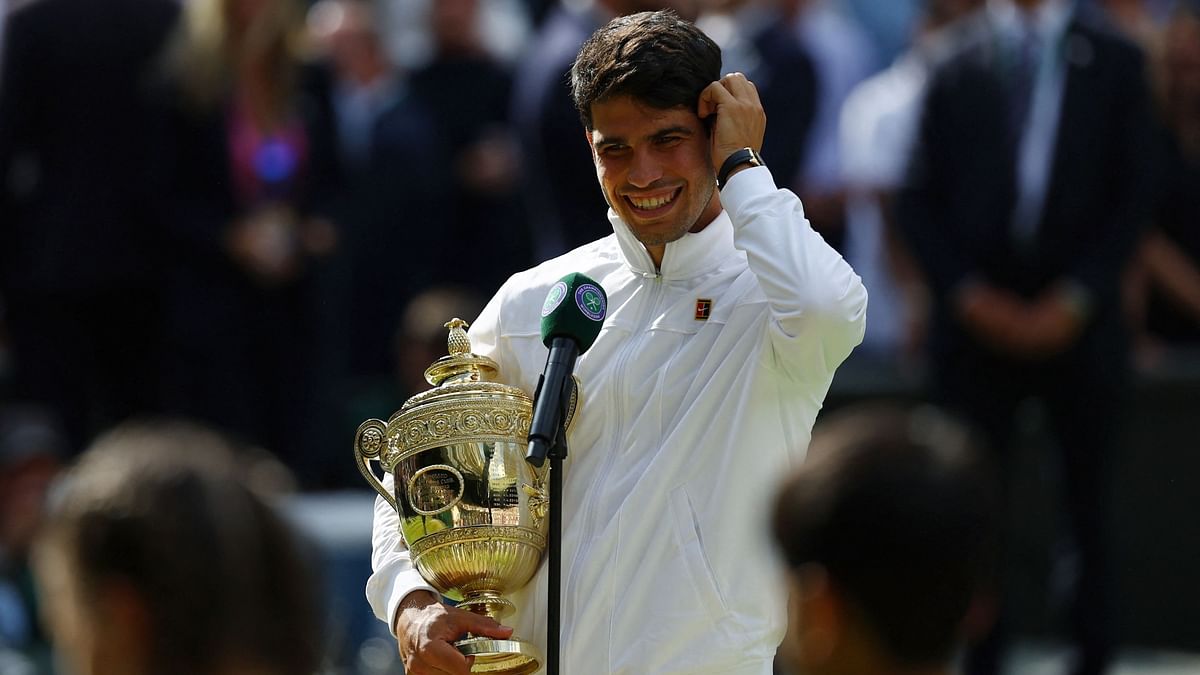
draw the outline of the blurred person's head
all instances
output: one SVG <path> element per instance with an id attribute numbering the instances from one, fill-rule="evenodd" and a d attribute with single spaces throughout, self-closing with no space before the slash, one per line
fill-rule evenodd
<path id="1" fill-rule="evenodd" d="M 922 10 L 921 29 L 926 30 L 936 30 L 953 23 L 986 5 L 986 0 L 924 0 Z"/>
<path id="2" fill-rule="evenodd" d="M 993 478 L 982 464 L 963 428 L 931 408 L 908 411 L 890 407 L 869 406 L 833 415 L 816 429 L 805 463 L 786 480 L 777 496 L 772 524 L 774 537 L 786 562 L 792 586 L 792 606 L 788 637 L 782 650 L 805 675 L 886 675 L 947 672 L 954 654 L 971 629 L 971 612 L 991 572 L 995 526 Z"/>
<path id="3" fill-rule="evenodd" d="M 330 61 L 339 79 L 366 86 L 391 72 L 392 66 L 383 44 L 378 17 L 371 4 L 365 0 L 319 0 L 309 11 L 307 21 L 309 32 Z"/>
<path id="4" fill-rule="evenodd" d="M 448 354 L 447 339 L 450 331 L 444 325 L 455 317 L 472 322 L 484 307 L 484 300 L 476 293 L 465 288 L 442 286 L 428 289 L 414 297 L 405 308 L 395 335 L 394 341 L 398 381 L 407 394 L 413 394 L 423 391 L 429 387 L 424 377 L 424 371 L 438 359 Z"/>
<path id="5" fill-rule="evenodd" d="M 168 55 L 168 68 L 181 80 L 182 90 L 192 105 L 204 109 L 210 109 L 222 104 L 234 94 L 239 85 L 247 82 L 261 94 L 266 115 L 276 119 L 285 114 L 288 100 L 296 84 L 295 67 L 302 51 L 303 15 L 297 0 L 190 0 L 184 4 L 183 17 Z"/>
<path id="6" fill-rule="evenodd" d="M 34 550 L 35 574 L 45 601 L 43 612 L 57 648 L 77 675 L 309 675 L 318 668 L 320 645 L 314 581 L 299 540 L 260 494 L 249 487 L 233 450 L 221 437 L 194 426 L 125 426 L 99 439 L 63 477 Z"/>
<path id="7" fill-rule="evenodd" d="M 481 39 L 479 31 L 480 13 L 479 0 L 438 0 L 430 5 L 430 28 L 437 52 L 444 55 L 475 54 L 486 53 L 486 48 Z"/>
<path id="8" fill-rule="evenodd" d="M 23 559 L 42 519 L 45 498 L 66 457 L 71 453 L 66 434 L 53 412 L 31 405 L 0 406 L 0 563 L 6 558 L 12 564 Z"/>

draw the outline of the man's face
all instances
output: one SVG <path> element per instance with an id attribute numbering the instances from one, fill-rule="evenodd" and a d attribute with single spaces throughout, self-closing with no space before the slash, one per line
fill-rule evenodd
<path id="1" fill-rule="evenodd" d="M 628 96 L 591 104 L 594 130 L 588 132 L 599 181 L 609 204 L 651 253 L 660 263 L 662 247 L 691 231 L 698 231 L 709 224 L 721 210 L 715 187 L 715 173 L 711 165 L 709 135 L 695 111 L 682 107 L 665 110 L 647 107 Z"/>

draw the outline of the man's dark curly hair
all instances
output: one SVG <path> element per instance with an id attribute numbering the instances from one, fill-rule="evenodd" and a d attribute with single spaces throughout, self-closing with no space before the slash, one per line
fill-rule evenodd
<path id="1" fill-rule="evenodd" d="M 586 130 L 593 130 L 592 103 L 627 95 L 650 107 L 664 110 L 679 107 L 695 110 L 701 93 L 708 85 L 720 78 L 721 49 L 703 32 L 671 11 L 639 13 L 616 18 L 598 30 L 583 44 L 571 71 L 572 96 Z"/>

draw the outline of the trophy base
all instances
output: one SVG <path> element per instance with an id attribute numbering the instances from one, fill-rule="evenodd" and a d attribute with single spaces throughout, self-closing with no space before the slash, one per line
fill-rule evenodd
<path id="1" fill-rule="evenodd" d="M 542 658 L 530 643 L 514 638 L 505 640 L 483 637 L 470 637 L 453 643 L 455 647 L 466 656 L 474 656 L 475 660 L 471 670 L 472 673 L 493 673 L 503 675 L 529 675 L 538 671 L 542 665 Z"/>

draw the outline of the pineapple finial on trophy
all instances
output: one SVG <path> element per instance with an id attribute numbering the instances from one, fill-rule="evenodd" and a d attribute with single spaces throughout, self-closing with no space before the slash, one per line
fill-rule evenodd
<path id="1" fill-rule="evenodd" d="M 461 319 L 456 317 L 443 325 L 450 330 L 447 340 L 448 350 L 449 354 L 453 356 L 459 356 L 471 353 L 471 346 L 470 341 L 465 329 L 470 325 Z"/>

